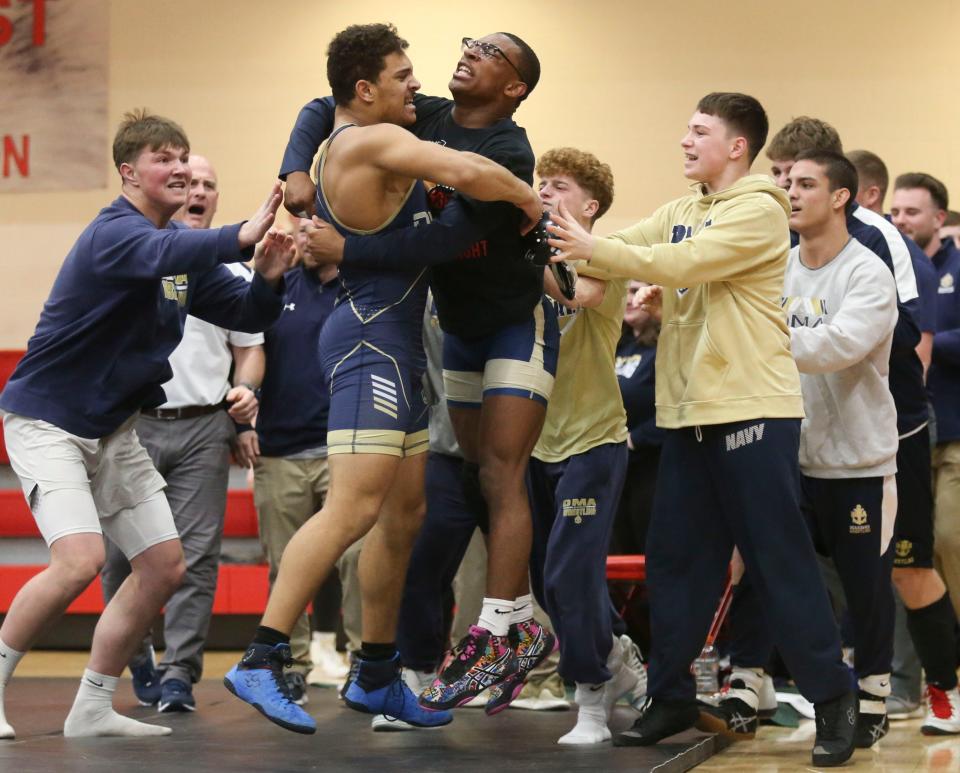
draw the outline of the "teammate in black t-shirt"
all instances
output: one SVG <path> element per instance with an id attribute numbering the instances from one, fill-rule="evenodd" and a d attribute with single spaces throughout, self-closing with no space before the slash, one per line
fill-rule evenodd
<path id="1" fill-rule="evenodd" d="M 472 628 L 434 684 L 421 698 L 425 705 L 438 709 L 457 705 L 515 672 L 518 666 L 510 653 L 520 650 L 524 662 L 531 662 L 527 649 L 541 647 L 543 638 L 519 634 L 536 628 L 526 592 L 531 525 L 524 475 L 527 461 L 541 429 L 555 371 L 559 335 L 551 305 L 542 303 L 543 271 L 524 262 L 518 215 L 507 207 L 468 202 L 470 226 L 479 230 L 476 242 L 451 263 L 440 265 L 429 240 L 443 234 L 437 223 L 426 229 L 339 242 L 330 229 L 321 229 L 317 241 L 326 233 L 335 259 L 370 267 L 396 265 L 396 261 L 435 263 L 432 283 L 444 336 L 444 386 L 457 439 L 464 452 L 464 491 L 479 520 L 489 516 L 490 525 L 487 593 L 478 624 Z M 417 136 L 481 154 L 501 163 L 527 182 L 531 181 L 535 159 L 524 132 L 510 117 L 539 80 L 539 60 L 526 43 L 510 33 L 494 33 L 477 40 L 466 38 L 449 87 L 454 99 L 417 97 L 418 120 L 412 129 Z M 313 100 L 301 112 L 287 148 L 280 176 L 287 179 L 286 205 L 293 211 L 310 210 L 315 189 L 306 172 L 318 145 L 332 129 L 330 100 Z"/>

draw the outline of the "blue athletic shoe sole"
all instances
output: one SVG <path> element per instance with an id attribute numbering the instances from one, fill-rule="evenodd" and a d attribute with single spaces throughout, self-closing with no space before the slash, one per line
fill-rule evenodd
<path id="1" fill-rule="evenodd" d="M 273 675 L 268 669 L 257 669 L 241 670 L 234 666 L 224 678 L 224 685 L 236 697 L 254 707 L 269 720 L 283 728 L 300 734 L 315 734 L 316 724 L 312 717 L 297 705 L 283 697 L 273 683 Z"/>

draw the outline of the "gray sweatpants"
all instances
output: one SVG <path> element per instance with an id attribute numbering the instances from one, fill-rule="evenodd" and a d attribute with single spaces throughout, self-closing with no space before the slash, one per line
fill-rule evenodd
<path id="1" fill-rule="evenodd" d="M 164 420 L 143 416 L 138 419 L 136 429 L 142 443 L 167 484 L 165 491 L 183 547 L 186 563 L 186 574 L 182 584 L 166 604 L 164 620 L 165 653 L 158 669 L 163 673 L 162 680 L 177 679 L 189 684 L 198 681 L 202 675 L 203 651 L 210 623 L 217 580 L 228 483 L 230 446 L 235 436 L 234 424 L 223 410 L 207 415 L 188 419 Z M 104 597 L 109 600 L 130 572 L 130 567 L 122 553 L 107 539 L 107 558 L 102 574 Z"/>

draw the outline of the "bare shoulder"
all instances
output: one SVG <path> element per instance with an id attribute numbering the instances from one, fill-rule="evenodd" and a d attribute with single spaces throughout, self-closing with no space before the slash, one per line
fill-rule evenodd
<path id="1" fill-rule="evenodd" d="M 374 151 L 380 148 L 389 147 L 415 139 L 407 130 L 394 124 L 380 123 L 356 128 L 353 133 L 352 142 L 354 147 L 361 148 L 366 152 Z"/>

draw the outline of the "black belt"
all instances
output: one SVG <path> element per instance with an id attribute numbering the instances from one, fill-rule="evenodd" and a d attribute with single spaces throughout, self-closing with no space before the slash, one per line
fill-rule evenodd
<path id="1" fill-rule="evenodd" d="M 141 409 L 141 414 L 157 419 L 166 420 L 172 420 L 193 418 L 214 413 L 226 408 L 226 401 L 222 401 L 221 403 L 213 405 L 195 406 L 187 406 L 175 408 L 145 408 Z"/>

